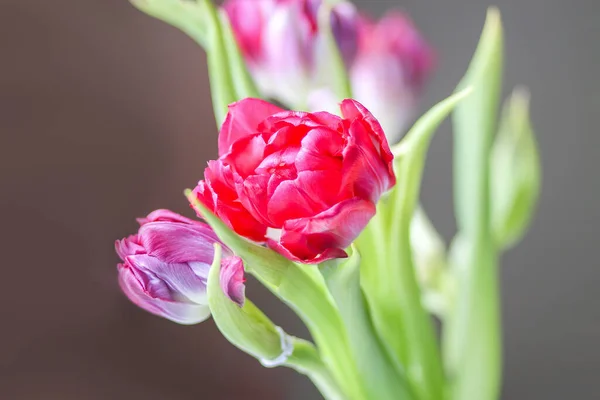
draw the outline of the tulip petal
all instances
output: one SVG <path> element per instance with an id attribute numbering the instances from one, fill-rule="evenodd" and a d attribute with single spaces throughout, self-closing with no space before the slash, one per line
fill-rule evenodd
<path id="1" fill-rule="evenodd" d="M 317 202 L 307 195 L 303 188 L 298 185 L 298 181 L 282 181 L 279 185 L 278 185 L 268 203 L 268 214 L 273 223 L 274 227 L 282 227 L 286 221 L 293 219 L 304 218 L 312 216 L 320 212 L 321 210 Z"/>
<path id="2" fill-rule="evenodd" d="M 287 6 L 275 8 L 266 25 L 262 41 L 266 71 L 271 77 L 271 85 L 265 87 L 268 95 L 275 94 L 286 104 L 293 104 L 296 99 L 305 98 L 308 93 L 312 60 L 313 56 L 312 51 L 313 37 L 310 24 L 305 18 L 300 17 L 300 5 L 296 2 L 290 2 Z"/>
<path id="3" fill-rule="evenodd" d="M 305 258 L 302 258 L 295 254 L 287 248 L 280 243 L 274 240 L 269 239 L 267 242 L 268 247 L 273 250 L 282 255 L 288 259 L 297 262 L 307 264 L 317 264 L 331 259 L 340 258 L 346 258 L 348 255 L 344 250 L 335 248 L 330 248 L 320 253 L 315 256 L 309 256 Z"/>
<path id="4" fill-rule="evenodd" d="M 311 199 L 315 205 L 317 205 L 320 212 L 329 208 L 339 201 L 340 187 L 342 180 L 342 175 L 340 169 L 330 169 L 308 171 L 300 171 L 295 181 L 297 186 L 302 189 L 303 193 Z"/>
<path id="5" fill-rule="evenodd" d="M 267 156 L 279 151 L 284 151 L 290 148 L 296 147 L 300 147 L 301 142 L 307 133 L 309 129 L 308 127 L 297 127 L 288 125 L 278 130 L 268 138 L 267 145 L 265 148 L 264 155 Z"/>
<path id="6" fill-rule="evenodd" d="M 231 0 L 224 2 L 223 7 L 234 30 L 236 40 L 244 56 L 252 62 L 257 62 L 260 57 L 260 39 L 262 35 L 262 28 L 268 16 L 268 11 L 270 7 L 265 7 L 260 0 L 250 1 L 234 1 Z"/>
<path id="7" fill-rule="evenodd" d="M 139 234 L 140 242 L 150 256 L 156 257 L 168 263 L 184 263 L 190 260 L 199 261 L 210 264 L 214 255 L 213 244 L 219 241 L 216 235 L 208 225 L 198 222 L 190 225 L 186 224 L 166 222 L 154 222 L 143 225 L 139 230 Z"/>
<path id="8" fill-rule="evenodd" d="M 380 155 L 381 148 L 380 143 L 377 143 L 377 137 L 370 132 L 364 121 L 360 120 L 355 120 L 350 127 L 349 132 L 349 141 L 348 145 L 344 151 L 343 168 L 342 174 L 345 180 L 342 184 L 343 187 L 349 186 L 353 189 L 354 195 L 375 203 L 383 193 L 393 186 L 394 178 L 391 162 L 391 159 L 388 161 Z"/>
<path id="9" fill-rule="evenodd" d="M 342 136 L 341 134 L 326 127 L 312 129 L 302 140 L 302 147 L 296 159 L 295 164 L 298 171 L 313 170 L 341 170 L 342 166 L 342 156 L 346 140 Z"/>
<path id="10" fill-rule="evenodd" d="M 156 222 L 160 221 L 181 223 L 186 224 L 196 224 L 200 222 L 193 220 L 167 209 L 157 209 L 146 216 L 146 217 L 137 219 L 138 223 L 142 225 L 152 222 Z"/>
<path id="11" fill-rule="evenodd" d="M 119 257 L 124 261 L 127 256 L 137 254 L 143 254 L 146 252 L 142 245 L 139 243 L 139 239 L 137 234 L 135 235 L 131 235 L 124 239 L 115 241 L 115 249 Z"/>
<path id="12" fill-rule="evenodd" d="M 353 66 L 350 76 L 352 83 L 353 95 L 363 103 L 377 118 L 384 130 L 389 141 L 393 143 L 399 139 L 411 117 L 417 103 L 417 92 L 407 84 L 406 71 L 395 55 L 386 53 L 382 54 L 374 52 L 368 52 L 359 56 Z"/>
<path id="13" fill-rule="evenodd" d="M 198 304 L 207 304 L 206 293 L 206 272 L 204 277 L 199 277 L 187 263 L 169 263 L 162 261 L 158 258 L 147 255 L 137 255 L 127 257 L 127 262 L 133 271 L 140 274 L 157 279 L 164 283 L 170 292 L 172 296 L 166 296 L 162 288 L 161 293 L 154 296 L 164 299 L 170 299 L 182 302 L 192 302 Z M 207 272 L 212 260 L 205 263 Z M 147 288 L 150 294 L 150 285 Z M 197 265 L 195 269 L 199 269 Z"/>
<path id="14" fill-rule="evenodd" d="M 220 274 L 220 282 L 223 292 L 233 301 L 241 307 L 244 305 L 245 295 L 245 286 L 244 269 L 242 259 L 236 256 L 229 257 L 222 260 Z"/>
<path id="15" fill-rule="evenodd" d="M 268 188 L 269 175 L 253 175 L 238 183 L 237 187 L 239 198 L 239 200 L 243 206 L 250 214 L 254 218 L 261 223 L 267 226 L 271 224 L 269 219 L 267 207 L 268 201 L 267 186 Z"/>
<path id="16" fill-rule="evenodd" d="M 229 152 L 222 158 L 225 163 L 230 165 L 233 173 L 245 178 L 254 172 L 262 160 L 266 144 L 261 134 L 253 134 L 241 138 L 232 144 Z"/>
<path id="17" fill-rule="evenodd" d="M 267 227 L 250 214 L 243 206 L 238 197 L 234 177 L 230 166 L 225 165 L 220 159 L 215 161 L 210 161 L 208 167 L 205 171 L 205 175 L 206 181 L 200 181 L 198 185 L 193 192 L 202 203 L 219 217 L 231 228 L 241 235 L 258 242 L 263 242 Z"/>
<path id="18" fill-rule="evenodd" d="M 375 213 L 375 205 L 369 201 L 358 198 L 353 198 L 342 202 L 312 218 L 289 220 L 284 225 L 279 243 L 269 242 L 269 246 L 287 257 L 291 255 L 297 260 L 306 263 L 317 263 L 327 259 L 347 256 L 342 249 L 349 246 L 365 227 Z"/>
<path id="19" fill-rule="evenodd" d="M 129 299 L 135 304 L 141 308 L 153 314 L 173 321 L 182 324 L 193 324 L 201 322 L 207 319 L 210 315 L 210 311 L 209 306 L 190 303 L 185 303 L 174 301 L 170 301 L 155 297 L 150 294 L 131 271 L 121 263 L 118 267 L 119 273 L 119 284 L 122 290 Z"/>
<path id="20" fill-rule="evenodd" d="M 351 99 L 346 99 L 341 102 L 340 107 L 343 117 L 350 120 L 359 119 L 364 120 L 369 126 L 371 131 L 376 135 L 381 146 L 381 153 L 385 158 L 393 159 L 393 156 L 387 142 L 385 134 L 380 124 L 374 116 L 362 104 L 355 100 Z"/>
<path id="21" fill-rule="evenodd" d="M 218 144 L 219 155 L 221 156 L 229 152 L 232 144 L 238 140 L 249 135 L 256 133 L 259 123 L 267 117 L 284 110 L 270 103 L 260 99 L 251 98 L 247 98 L 229 105 L 229 111 L 219 133 Z"/>

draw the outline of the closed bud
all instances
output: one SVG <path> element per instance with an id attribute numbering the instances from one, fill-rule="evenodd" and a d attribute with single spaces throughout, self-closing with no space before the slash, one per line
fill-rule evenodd
<path id="1" fill-rule="evenodd" d="M 220 243 L 215 233 L 207 224 L 189 219 L 168 210 L 156 210 L 145 218 L 137 219 L 141 226 L 137 234 L 116 241 L 115 246 L 117 253 L 123 262 L 118 264 L 119 282 L 123 291 L 132 302 L 151 313 L 182 324 L 194 324 L 204 320 L 210 316 L 207 295 L 207 280 L 214 254 L 213 243 Z M 224 292 L 240 306 L 244 303 L 243 265 L 241 260 L 225 248 L 223 261 L 221 265 L 221 282 Z"/>
<path id="2" fill-rule="evenodd" d="M 497 246 L 501 249 L 509 247 L 517 242 L 527 229 L 537 203 L 540 189 L 541 177 L 539 156 L 536 142 L 529 118 L 529 94 L 523 90 L 515 90 L 511 98 L 506 101 L 503 112 L 498 133 L 492 148 L 491 171 L 491 220 L 493 231 Z"/>

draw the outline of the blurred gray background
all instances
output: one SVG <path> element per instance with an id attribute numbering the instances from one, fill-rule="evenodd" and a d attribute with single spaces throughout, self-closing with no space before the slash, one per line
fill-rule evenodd
<path id="1" fill-rule="evenodd" d="M 0 0 L 0 169 L 2 224 L 2 289 L 0 293 L 0 398 L 10 400 L 170 399 L 175 400 L 220 399 L 307 400 L 319 398 L 306 379 L 286 369 L 262 369 L 257 362 L 230 346 L 218 333 L 212 321 L 184 328 L 150 315 L 132 306 L 117 289 L 113 241 L 136 230 L 135 218 L 161 206 L 191 215 L 181 190 L 196 184 L 207 160 L 216 156 L 216 139 L 203 52 L 182 33 L 133 9 L 126 0 Z M 544 178 L 542 200 L 532 228 L 521 245 L 504 255 L 502 272 L 505 355 L 504 399 L 596 399 L 600 356 L 600 334 L 598 237 L 600 185 L 598 172 L 600 86 L 597 73 L 600 60 L 600 1 L 506 0 L 496 2 L 502 12 L 506 35 L 505 93 L 524 83 L 532 91 L 532 117 L 541 149 Z M 439 53 L 439 66 L 422 102 L 423 110 L 449 94 L 461 77 L 475 48 L 488 3 L 476 0 L 414 0 L 392 1 L 363 0 L 356 3 L 375 16 L 396 6 L 409 13 Z M 439 230 L 449 239 L 454 231 L 451 198 L 451 131 L 446 122 L 433 142 L 426 170 L 422 200 Z M 302 334 L 299 322 L 256 285 L 251 285 L 249 292 L 277 323 Z"/>

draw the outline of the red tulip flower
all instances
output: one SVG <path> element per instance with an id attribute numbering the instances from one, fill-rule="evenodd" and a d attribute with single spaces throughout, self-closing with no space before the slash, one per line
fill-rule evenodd
<path id="1" fill-rule="evenodd" d="M 342 118 L 326 112 L 307 113 L 283 110 L 263 100 L 246 99 L 231 105 L 219 136 L 219 159 L 209 162 L 205 172 L 205 179 L 199 183 L 194 192 L 200 201 L 239 234 L 257 242 L 263 242 L 289 259 L 306 263 L 316 263 L 333 258 L 347 257 L 345 250 L 360 233 L 375 213 L 375 205 L 382 194 L 395 184 L 391 153 L 383 131 L 375 118 L 359 103 L 353 100 L 344 100 L 341 104 Z"/>

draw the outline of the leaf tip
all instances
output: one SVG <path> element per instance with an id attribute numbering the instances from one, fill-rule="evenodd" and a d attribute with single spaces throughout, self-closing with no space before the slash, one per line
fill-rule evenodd
<path id="1" fill-rule="evenodd" d="M 214 252 L 213 261 L 211 267 L 211 269 L 217 269 L 217 271 L 220 269 L 221 263 L 222 246 L 218 242 L 214 242 L 216 243 L 213 243 Z"/>
<path id="2" fill-rule="evenodd" d="M 524 109 L 528 109 L 529 107 L 531 96 L 530 92 L 528 88 L 524 86 L 517 86 L 513 91 L 512 97 L 512 101 L 520 107 Z"/>
<path id="3" fill-rule="evenodd" d="M 501 14 L 499 8 L 496 6 L 489 6 L 487 10 L 486 19 L 489 24 L 493 26 L 497 26 L 501 24 Z"/>

